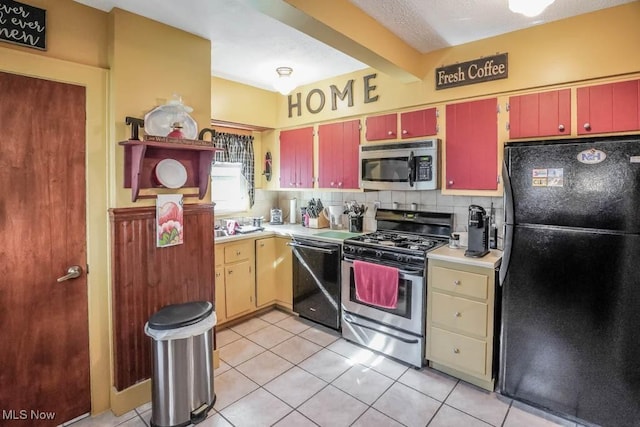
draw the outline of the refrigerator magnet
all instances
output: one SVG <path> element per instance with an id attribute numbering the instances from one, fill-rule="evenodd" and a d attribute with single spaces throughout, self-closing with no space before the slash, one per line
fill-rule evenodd
<path id="1" fill-rule="evenodd" d="M 563 168 L 554 168 L 552 169 L 548 169 L 548 171 L 547 186 L 552 187 L 563 187 Z"/>
<path id="2" fill-rule="evenodd" d="M 546 169 L 533 169 L 532 172 L 532 186 L 535 187 L 545 187 L 547 186 L 547 182 L 548 170 Z"/>

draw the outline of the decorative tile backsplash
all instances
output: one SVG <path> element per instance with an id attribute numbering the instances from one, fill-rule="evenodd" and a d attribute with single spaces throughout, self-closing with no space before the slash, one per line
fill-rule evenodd
<path id="1" fill-rule="evenodd" d="M 375 217 L 376 204 L 383 208 L 393 209 L 396 202 L 398 209 L 411 209 L 412 202 L 417 205 L 417 210 L 439 212 L 454 213 L 454 231 L 467 231 L 469 205 L 474 204 L 484 207 L 488 213 L 492 201 L 496 212 L 496 222 L 499 236 L 498 247 L 502 248 L 502 227 L 504 218 L 503 197 L 454 196 L 442 195 L 440 190 L 428 191 L 377 191 L 355 192 L 289 191 L 270 191 L 257 189 L 255 195 L 255 204 L 247 216 L 263 217 L 266 224 L 270 219 L 270 209 L 274 207 L 282 209 L 285 222 L 289 222 L 290 200 L 296 198 L 296 223 L 301 223 L 300 207 L 305 207 L 310 199 L 316 199 L 320 198 L 324 206 L 337 205 L 342 205 L 353 200 L 367 207 L 364 223 L 364 231 L 374 231 L 376 226 Z M 344 222 L 344 228 L 348 229 L 347 219 L 345 215 Z"/>

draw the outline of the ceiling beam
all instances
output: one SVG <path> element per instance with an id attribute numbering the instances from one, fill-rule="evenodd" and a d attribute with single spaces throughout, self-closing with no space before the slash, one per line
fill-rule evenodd
<path id="1" fill-rule="evenodd" d="M 274 0 L 267 2 L 263 0 L 245 0 L 245 2 L 257 10 L 326 44 L 360 61 L 405 83 L 422 80 L 424 71 L 421 54 L 357 7 L 347 0 Z"/>

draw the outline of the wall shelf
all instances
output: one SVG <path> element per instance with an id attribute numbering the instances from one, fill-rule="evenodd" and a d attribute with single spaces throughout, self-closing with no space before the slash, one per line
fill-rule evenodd
<path id="1" fill-rule="evenodd" d="M 125 151 L 124 168 L 124 187 L 132 189 L 132 201 L 136 202 L 138 198 L 149 198 L 149 196 L 139 196 L 140 189 L 157 188 L 165 188 L 157 180 L 155 176 L 155 167 L 161 160 L 169 158 L 174 159 L 183 164 L 187 171 L 187 180 L 183 187 L 198 187 L 198 199 L 203 199 L 206 194 L 210 179 L 211 166 L 215 152 L 222 150 L 213 146 L 211 142 L 202 140 L 190 140 L 186 139 L 174 140 L 170 138 L 150 137 L 146 140 L 138 140 L 138 126 L 141 125 L 141 120 L 127 117 L 127 124 L 132 124 L 132 139 L 118 143 L 123 146 Z M 199 135 L 203 135 L 204 131 L 212 131 L 204 128 Z M 186 197 L 195 196 L 189 193 Z"/>

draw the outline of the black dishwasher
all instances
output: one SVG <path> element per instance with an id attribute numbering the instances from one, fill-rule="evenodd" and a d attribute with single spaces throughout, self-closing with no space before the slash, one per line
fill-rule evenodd
<path id="1" fill-rule="evenodd" d="M 304 239 L 295 237 L 290 244 L 293 254 L 293 311 L 297 313 L 302 317 L 336 330 L 340 330 L 340 279 L 341 245 L 313 239 Z"/>

